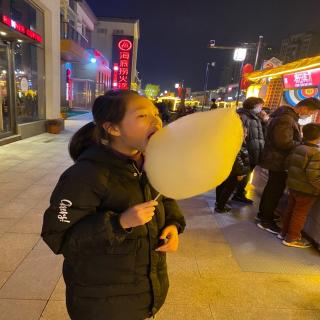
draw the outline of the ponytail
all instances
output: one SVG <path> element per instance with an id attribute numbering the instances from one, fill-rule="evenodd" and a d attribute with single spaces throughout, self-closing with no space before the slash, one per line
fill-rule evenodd
<path id="1" fill-rule="evenodd" d="M 94 122 L 89 122 L 89 123 L 80 128 L 73 136 L 70 141 L 69 144 L 69 153 L 72 159 L 75 161 L 79 158 L 80 154 L 92 145 L 98 143 L 99 139 L 98 138 L 98 131 Z"/>

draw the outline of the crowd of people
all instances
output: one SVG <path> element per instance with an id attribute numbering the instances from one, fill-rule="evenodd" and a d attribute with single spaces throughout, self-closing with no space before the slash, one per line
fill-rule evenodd
<path id="1" fill-rule="evenodd" d="M 266 231 L 277 235 L 284 245 L 292 247 L 306 248 L 311 246 L 310 242 L 302 237 L 301 233 L 310 210 L 320 192 L 320 124 L 310 123 L 301 127 L 298 120 L 307 118 L 317 113 L 320 108 L 320 101 L 315 98 L 310 98 L 300 101 L 295 107 L 281 106 L 272 113 L 268 114 L 268 109 L 264 108 L 264 102 L 262 98 L 251 97 L 244 101 L 242 108 L 237 110 L 243 124 L 245 137 L 242 147 L 236 159 L 230 175 L 216 190 L 216 204 L 215 213 L 227 213 L 232 209 L 227 203 L 233 193 L 233 200 L 250 205 L 254 202 L 246 197 L 245 190 L 251 173 L 258 165 L 268 170 L 268 179 L 260 200 L 258 213 L 255 219 L 258 227 Z M 285 192 L 288 188 L 288 199 L 286 208 L 279 217 L 275 213 L 281 198 Z M 281 219 L 282 229 L 278 224 Z"/>

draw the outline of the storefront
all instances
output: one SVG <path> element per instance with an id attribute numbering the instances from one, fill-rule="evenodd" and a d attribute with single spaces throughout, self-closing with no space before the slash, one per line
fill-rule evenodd
<path id="1" fill-rule="evenodd" d="M 55 70 L 59 69 L 59 29 L 60 7 L 59 3 L 51 0 L 7 0 L 0 2 L 0 145 L 39 134 L 45 131 L 45 123 L 46 119 L 58 118 L 60 106 L 57 97 L 60 97 L 60 84 L 55 81 L 58 75 Z"/>
<path id="2" fill-rule="evenodd" d="M 320 98 L 319 88 L 320 84 L 320 56 L 310 58 L 302 59 L 282 66 L 266 70 L 258 71 L 251 73 L 246 77 L 253 83 L 247 90 L 247 97 L 252 96 L 257 96 L 263 98 L 267 107 L 274 109 L 282 105 L 289 105 L 294 106 L 303 99 L 313 97 Z M 309 121 L 320 121 L 319 114 L 317 119 L 316 115 L 313 119 L 309 119 Z"/>
<path id="3" fill-rule="evenodd" d="M 97 96 L 102 95 L 111 88 L 111 70 L 109 66 L 109 62 L 98 50 L 92 49 L 87 49 L 83 51 L 83 55 L 79 61 L 80 62 L 70 62 L 62 61 L 61 68 L 62 75 L 61 80 L 61 106 L 65 106 L 66 109 L 79 110 L 91 110 L 94 101 Z"/>
<path id="4" fill-rule="evenodd" d="M 282 105 L 289 105 L 294 107 L 301 100 L 312 97 L 320 98 L 320 56 L 300 60 L 292 63 L 268 70 L 254 72 L 248 75 L 248 79 L 254 83 L 247 89 L 247 97 L 252 96 L 256 96 L 265 99 L 265 105 L 274 109 Z M 305 225 L 304 231 L 317 245 L 320 249 L 320 197 L 309 213 L 307 221 Z M 309 122 L 315 122 L 320 123 L 320 111 L 319 113 L 299 123 L 303 125 Z M 264 170 L 258 170 L 258 175 L 261 179 L 261 185 L 265 184 L 267 177 Z"/>

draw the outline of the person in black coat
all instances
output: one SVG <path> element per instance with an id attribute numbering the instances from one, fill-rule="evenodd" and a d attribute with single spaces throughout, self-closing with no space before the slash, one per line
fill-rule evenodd
<path id="1" fill-rule="evenodd" d="M 254 169 L 256 165 L 260 163 L 264 146 L 264 131 L 262 123 L 259 114 L 261 113 L 264 102 L 261 98 L 252 97 L 247 99 L 243 102 L 243 107 L 238 110 L 238 113 L 243 123 L 243 125 L 247 130 L 246 143 L 249 155 L 250 161 L 250 171 L 248 175 L 241 181 L 233 198 L 233 200 L 241 202 L 248 204 L 252 204 L 254 202 L 252 200 L 247 198 L 245 194 L 245 189 L 248 182 L 251 173 Z"/>
<path id="2" fill-rule="evenodd" d="M 266 141 L 261 164 L 262 167 L 268 170 L 268 180 L 262 194 L 259 206 L 259 211 L 256 218 L 259 222 L 257 226 L 266 231 L 275 234 L 279 233 L 280 229 L 275 221 L 275 212 L 286 187 L 287 174 L 286 167 L 286 160 L 291 151 L 298 145 L 301 144 L 301 129 L 298 120 L 313 115 L 319 111 L 320 107 L 320 100 L 315 98 L 307 98 L 299 102 L 294 108 L 289 106 L 282 106 L 270 115 L 270 121 L 267 127 Z"/>
<path id="3" fill-rule="evenodd" d="M 177 251 L 179 240 L 178 234 L 185 229 L 185 220 L 176 202 L 163 196 L 154 201 L 158 193 L 150 184 L 143 169 L 143 153 L 151 135 L 161 128 L 161 120 L 155 106 L 147 99 L 131 91 L 111 91 L 96 99 L 92 110 L 94 122 L 89 123 L 76 132 L 70 143 L 69 152 L 76 163 L 63 173 L 51 196 L 49 208 L 45 211 L 41 236 L 55 254 L 64 254 L 63 274 L 66 285 L 66 302 L 68 312 L 72 320 L 141 320 L 154 316 L 164 303 L 169 286 L 166 263 L 166 252 Z"/>
<path id="4" fill-rule="evenodd" d="M 231 207 L 227 205 L 227 203 L 232 194 L 236 189 L 237 187 L 250 171 L 250 160 L 248 151 L 246 145 L 246 141 L 244 141 L 240 151 L 237 156 L 235 161 L 231 172 L 228 178 L 220 185 L 216 189 L 216 203 L 215 212 L 220 213 L 225 213 L 230 211 Z M 244 128 L 244 139 L 247 135 L 246 128 Z"/>

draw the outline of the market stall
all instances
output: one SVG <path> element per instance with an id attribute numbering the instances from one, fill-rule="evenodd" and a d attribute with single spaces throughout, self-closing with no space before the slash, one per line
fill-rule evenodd
<path id="1" fill-rule="evenodd" d="M 317 57 L 306 58 L 274 68 L 253 72 L 247 75 L 247 79 L 251 81 L 251 84 L 247 91 L 247 96 L 259 96 L 265 100 L 265 106 L 275 109 L 281 105 L 289 105 L 294 106 L 303 99 L 313 97 L 320 98 L 319 85 L 320 87 L 320 56 L 315 56 Z M 320 117 L 312 119 L 312 121 L 320 121 Z"/>
<path id="2" fill-rule="evenodd" d="M 302 59 L 291 63 L 274 68 L 250 73 L 247 77 L 252 83 L 247 91 L 247 97 L 251 96 L 255 96 L 263 98 L 266 106 L 275 109 L 282 105 L 289 105 L 294 107 L 301 100 L 312 97 L 320 98 L 320 56 L 310 58 Z M 307 235 L 314 240 L 316 244 L 320 247 L 320 197 L 311 210 L 304 230 Z M 316 122 L 320 123 L 320 111 L 318 114 L 308 119 L 308 122 Z M 264 175 L 262 180 L 266 181 L 266 176 Z"/>

